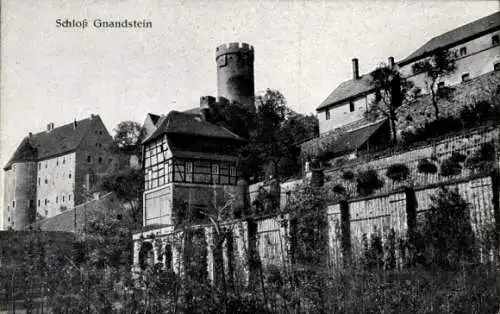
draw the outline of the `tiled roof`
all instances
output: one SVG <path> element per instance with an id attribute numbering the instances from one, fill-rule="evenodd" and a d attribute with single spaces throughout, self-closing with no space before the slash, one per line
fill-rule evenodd
<path id="1" fill-rule="evenodd" d="M 374 124 L 345 133 L 341 133 L 333 142 L 329 143 L 328 148 L 329 146 L 328 152 L 334 155 L 339 155 L 351 152 L 357 149 L 367 142 L 370 138 L 386 121 L 385 119 Z"/>
<path id="2" fill-rule="evenodd" d="M 145 143 L 157 138 L 164 134 L 182 134 L 203 137 L 219 138 L 237 140 L 242 140 L 242 138 L 225 128 L 208 122 L 203 120 L 200 116 L 176 111 L 171 111 L 167 116 L 161 117 L 157 124 L 156 130 L 142 142 Z"/>
<path id="3" fill-rule="evenodd" d="M 54 156 L 70 152 L 76 149 L 79 145 L 89 129 L 91 128 L 93 119 L 100 119 L 100 117 L 96 115 L 92 116 L 92 117 L 76 121 L 76 128 L 74 122 L 66 124 L 48 131 L 40 132 L 24 138 L 23 140 L 13 155 L 4 168 L 4 169 L 8 169 L 14 162 L 25 161 L 23 156 L 36 154 L 30 158 L 34 160 L 42 160 Z"/>
<path id="4" fill-rule="evenodd" d="M 448 48 L 453 46 L 480 36 L 488 32 L 490 32 L 496 29 L 500 29 L 500 11 L 472 22 L 435 37 L 430 40 L 425 44 L 399 63 L 399 65 L 404 65 L 421 58 L 431 53 L 438 48 Z"/>
<path id="5" fill-rule="evenodd" d="M 372 83 L 372 77 L 370 74 L 366 74 L 357 79 L 353 79 L 345 81 L 338 86 L 316 109 L 318 111 L 327 107 L 330 107 L 343 102 L 351 98 L 354 98 L 365 94 L 370 92 L 374 90 Z"/>

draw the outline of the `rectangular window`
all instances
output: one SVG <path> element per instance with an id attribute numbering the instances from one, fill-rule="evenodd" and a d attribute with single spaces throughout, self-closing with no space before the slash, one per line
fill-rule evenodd
<path id="1" fill-rule="evenodd" d="M 185 181 L 187 182 L 191 182 L 193 181 L 192 176 L 193 178 L 193 163 L 191 162 L 186 162 L 186 166 Z"/>
<path id="2" fill-rule="evenodd" d="M 492 36 L 492 45 L 494 46 L 499 44 L 500 42 L 500 40 L 499 35 L 496 35 Z"/>
<path id="3" fill-rule="evenodd" d="M 15 201 L 16 200 L 12 201 L 12 208 L 14 209 L 16 204 Z"/>
<path id="4" fill-rule="evenodd" d="M 465 47 L 461 47 L 459 51 L 460 56 L 465 56 L 467 53 L 467 48 Z"/>
<path id="5" fill-rule="evenodd" d="M 328 110 L 326 110 L 325 115 L 325 119 L 328 120 L 330 119 L 330 111 Z"/>
<path id="6" fill-rule="evenodd" d="M 91 157 L 89 154 L 87 157 L 87 162 L 90 163 L 91 163 Z"/>
<path id="7" fill-rule="evenodd" d="M 145 194 L 145 213 L 146 225 L 154 224 L 158 223 L 167 224 L 171 224 L 171 194 L 169 188 L 165 188 L 149 193 Z"/>
<path id="8" fill-rule="evenodd" d="M 38 201 L 38 207 L 40 207 L 40 203 L 41 203 L 39 199 Z"/>
<path id="9" fill-rule="evenodd" d="M 349 103 L 349 108 L 350 112 L 353 112 L 355 109 L 354 102 L 351 100 Z"/>

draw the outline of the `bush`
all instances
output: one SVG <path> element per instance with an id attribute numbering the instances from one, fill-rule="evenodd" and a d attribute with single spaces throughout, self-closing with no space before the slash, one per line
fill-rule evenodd
<path id="1" fill-rule="evenodd" d="M 372 169 L 368 169 L 370 170 L 363 171 L 359 173 L 356 180 L 357 182 L 357 190 L 359 194 L 364 195 L 368 195 L 372 194 L 376 190 L 382 188 L 384 184 L 383 180 L 379 178 L 378 173 Z"/>
<path id="2" fill-rule="evenodd" d="M 354 179 L 355 177 L 355 175 L 353 171 L 351 170 L 347 170 L 343 172 L 342 178 L 345 180 L 350 181 Z"/>
<path id="3" fill-rule="evenodd" d="M 440 174 L 443 176 L 451 176 L 460 174 L 462 170 L 462 166 L 458 163 L 449 158 L 444 160 L 441 164 L 441 169 Z"/>
<path id="4" fill-rule="evenodd" d="M 452 154 L 450 158 L 453 162 L 460 163 L 464 162 L 466 160 L 466 156 L 460 153 L 456 152 L 452 152 Z"/>
<path id="5" fill-rule="evenodd" d="M 491 170 L 494 164 L 495 158 L 495 147 L 492 142 L 488 142 L 483 144 L 479 150 L 475 152 L 472 156 L 468 158 L 465 164 L 466 167 L 474 171 L 486 171 Z"/>
<path id="6" fill-rule="evenodd" d="M 340 184 L 336 184 L 333 188 L 333 192 L 340 194 L 345 194 L 346 190 L 344 186 Z"/>
<path id="7" fill-rule="evenodd" d="M 421 159 L 418 164 L 418 171 L 421 173 L 429 174 L 433 174 L 437 173 L 437 166 L 432 162 L 427 159 Z"/>
<path id="8" fill-rule="evenodd" d="M 469 206 L 459 193 L 457 189 L 453 190 L 449 190 L 445 188 L 441 188 L 436 195 L 431 196 L 432 205 L 426 213 L 421 233 L 422 240 L 425 245 L 425 250 L 424 254 L 429 262 L 438 267 L 451 268 L 459 267 L 461 261 L 472 262 L 476 256 L 474 234 L 470 220 L 469 210 Z"/>
<path id="9" fill-rule="evenodd" d="M 387 177 L 395 181 L 401 181 L 406 179 L 409 175 L 409 169 L 405 164 L 397 163 L 392 165 L 387 169 L 386 174 Z"/>

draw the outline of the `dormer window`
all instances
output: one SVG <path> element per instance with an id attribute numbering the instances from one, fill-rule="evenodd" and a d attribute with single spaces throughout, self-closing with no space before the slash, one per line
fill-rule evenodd
<path id="1" fill-rule="evenodd" d="M 466 82 L 466 81 L 470 80 L 470 76 L 469 73 L 463 73 L 461 79 L 462 77 L 462 82 Z"/>
<path id="2" fill-rule="evenodd" d="M 500 62 L 498 62 L 494 64 L 494 71 L 500 71 Z"/>
<path id="3" fill-rule="evenodd" d="M 467 53 L 467 48 L 465 47 L 461 47 L 459 51 L 459 55 L 461 56 L 465 56 Z"/>
<path id="4" fill-rule="evenodd" d="M 327 109 L 325 113 L 325 119 L 328 120 L 330 119 L 330 111 Z"/>
<path id="5" fill-rule="evenodd" d="M 500 38 L 498 34 L 493 36 L 492 37 L 492 46 L 496 46 L 496 45 L 500 44 Z"/>
<path id="6" fill-rule="evenodd" d="M 349 108 L 350 112 L 353 112 L 355 109 L 354 102 L 351 100 L 349 103 Z"/>

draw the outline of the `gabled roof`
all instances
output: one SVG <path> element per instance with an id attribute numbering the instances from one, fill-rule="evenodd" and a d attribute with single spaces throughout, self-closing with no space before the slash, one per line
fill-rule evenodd
<path id="1" fill-rule="evenodd" d="M 159 137 L 164 134 L 182 134 L 203 137 L 220 138 L 224 139 L 239 140 L 239 141 L 243 140 L 242 138 L 225 128 L 205 121 L 198 115 L 176 111 L 172 111 L 166 116 L 161 117 L 157 124 L 157 127 L 155 131 L 143 141 L 143 144 Z"/>
<path id="2" fill-rule="evenodd" d="M 100 119 L 99 115 L 93 115 L 92 117 L 76 121 L 76 127 L 74 122 L 66 124 L 48 131 L 40 132 L 24 138 L 9 161 L 5 166 L 4 169 L 8 169 L 13 163 L 17 162 L 26 161 L 26 156 L 31 156 L 32 160 L 40 160 L 74 151 L 80 144 L 90 128 L 91 128 L 93 119 Z"/>
<path id="3" fill-rule="evenodd" d="M 148 115 L 154 125 L 156 125 L 161 116 L 160 115 L 152 114 L 153 113 L 148 113 Z"/>
<path id="4" fill-rule="evenodd" d="M 337 105 L 346 101 L 352 98 L 356 98 L 360 96 L 364 95 L 374 90 L 374 86 L 372 84 L 372 78 L 371 74 L 366 74 L 357 79 L 353 79 L 345 81 L 338 86 L 316 109 L 318 111 L 327 107 L 331 107 Z"/>
<path id="5" fill-rule="evenodd" d="M 375 133 L 387 120 L 382 120 L 373 124 L 348 132 L 344 133 L 340 133 L 338 137 L 334 141 L 328 145 L 330 149 L 328 152 L 333 155 L 337 156 L 354 151 L 360 147 L 368 141 Z"/>
<path id="6" fill-rule="evenodd" d="M 398 63 L 401 66 L 417 60 L 430 54 L 438 48 L 442 48 L 446 49 L 451 47 L 473 39 L 495 30 L 500 29 L 500 11 L 472 22 L 435 37 L 433 38 L 406 58 Z"/>

